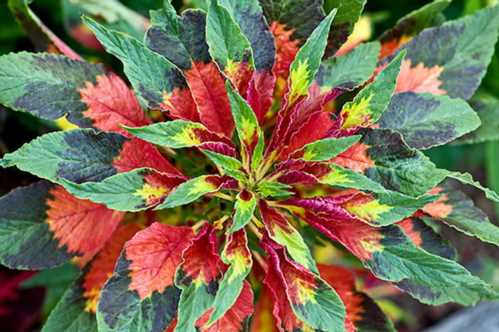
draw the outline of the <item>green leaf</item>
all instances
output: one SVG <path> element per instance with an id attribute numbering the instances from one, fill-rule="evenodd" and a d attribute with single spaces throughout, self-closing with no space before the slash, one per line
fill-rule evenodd
<path id="1" fill-rule="evenodd" d="M 391 61 L 381 73 L 379 73 L 374 82 L 366 86 L 357 94 L 352 102 L 346 103 L 343 107 L 340 115 L 343 118 L 342 127 L 344 129 L 354 128 L 359 126 L 364 127 L 376 123 L 387 108 L 389 104 L 396 86 L 397 79 L 399 74 L 401 64 L 406 53 L 402 52 L 396 58 Z"/>
<path id="2" fill-rule="evenodd" d="M 249 41 L 252 49 L 256 71 L 265 70 L 270 71 L 274 63 L 275 52 L 274 39 L 272 34 L 269 29 L 258 0 L 248 0 L 244 1 L 234 0 L 219 0 L 220 4 L 225 7 L 239 27 L 241 31 Z"/>
<path id="3" fill-rule="evenodd" d="M 98 332 L 95 314 L 85 310 L 85 306 L 87 299 L 84 297 L 82 287 L 82 278 L 79 278 L 73 283 L 67 289 L 59 302 L 50 314 L 42 329 L 42 332 Z"/>
<path id="4" fill-rule="evenodd" d="M 480 126 L 480 119 L 470 106 L 465 101 L 458 99 L 452 99 L 446 96 L 440 96 L 426 93 L 424 94 L 417 94 L 410 92 L 397 94 L 393 97 L 388 109 L 384 112 L 382 117 L 379 122 L 381 128 L 386 128 L 394 130 L 402 134 L 406 143 L 413 148 L 422 149 L 426 149 L 444 144 L 454 140 L 459 137 L 474 130 Z"/>
<path id="5" fill-rule="evenodd" d="M 445 17 L 442 13 L 449 5 L 452 0 L 435 0 L 399 19 L 395 25 L 381 35 L 379 39 L 383 44 L 392 41 L 400 41 L 401 38 L 408 38 L 417 34 L 426 28 L 439 25 L 445 21 Z"/>
<path id="6" fill-rule="evenodd" d="M 379 42 L 362 43 L 346 55 L 335 57 L 331 57 L 322 62 L 321 66 L 317 75 L 317 82 L 323 92 L 328 91 L 334 88 L 345 90 L 352 90 L 366 82 L 371 77 L 375 70 L 377 65 L 380 48 Z"/>
<path id="7" fill-rule="evenodd" d="M 469 102 L 479 117 L 482 125 L 476 130 L 468 134 L 457 141 L 457 143 L 472 144 L 493 141 L 499 141 L 499 100 L 492 97 L 475 97 Z"/>
<path id="8" fill-rule="evenodd" d="M 157 187 L 153 187 L 147 183 L 148 176 L 160 176 L 154 169 L 140 168 L 129 172 L 121 173 L 108 177 L 101 181 L 97 182 L 87 182 L 78 184 L 61 178 L 60 182 L 68 191 L 77 197 L 90 200 L 94 202 L 103 204 L 114 210 L 132 212 L 145 210 L 156 204 L 164 198 L 168 194 L 168 189 L 161 186 Z M 149 198 L 155 199 L 149 202 Z"/>
<path id="9" fill-rule="evenodd" d="M 497 171 L 499 165 L 497 157 L 499 154 L 499 142 L 490 142 L 486 144 L 486 163 L 485 165 L 487 173 L 487 182 L 490 187 L 497 192 L 499 189 L 499 175 Z M 499 203 L 495 203 L 496 216 L 499 216 Z"/>
<path id="10" fill-rule="evenodd" d="M 171 92 L 176 87 L 183 82 L 181 74 L 175 66 L 165 58 L 149 49 L 140 41 L 124 33 L 109 29 L 87 17 L 84 17 L 85 24 L 92 30 L 99 41 L 103 44 L 107 51 L 115 56 L 123 63 L 125 72 L 141 102 L 149 108 L 158 109 L 163 99 L 163 94 Z"/>
<path id="11" fill-rule="evenodd" d="M 243 183 L 246 182 L 246 174 L 242 170 L 242 164 L 238 159 L 218 153 L 207 150 L 203 150 L 203 153 L 224 173 Z"/>
<path id="12" fill-rule="evenodd" d="M 474 180 L 471 174 L 468 173 L 452 172 L 449 171 L 447 175 L 450 178 L 452 178 L 459 181 L 464 184 L 470 185 L 480 190 L 485 194 L 487 198 L 495 202 L 499 202 L 499 194 L 498 194 L 494 191 L 481 185 L 479 182 Z"/>
<path id="13" fill-rule="evenodd" d="M 302 159 L 309 162 L 316 161 L 327 161 L 345 151 L 354 144 L 360 140 L 361 136 L 359 135 L 352 136 L 345 137 L 339 138 L 326 138 L 306 145 L 303 149 L 303 154 Z"/>
<path id="14" fill-rule="evenodd" d="M 317 26 L 305 43 L 300 49 L 290 67 L 290 86 L 288 94 L 288 103 L 293 104 L 296 99 L 307 94 L 308 90 L 318 71 L 324 54 L 331 25 L 336 13 L 336 10 L 332 10 L 327 17 L 323 19 L 321 23 Z"/>
<path id="15" fill-rule="evenodd" d="M 243 156 L 243 162 L 245 161 L 249 162 L 251 159 L 251 167 L 254 171 L 259 167 L 263 158 L 264 144 L 264 135 L 254 112 L 244 99 L 233 89 L 229 82 L 226 82 L 226 87 L 229 98 L 232 113 L 239 139 L 243 148 L 241 154 Z"/>
<path id="16" fill-rule="evenodd" d="M 64 179 L 75 182 L 98 181 L 112 175 L 116 174 L 117 170 L 113 165 L 113 160 L 118 157 L 127 139 L 122 135 L 113 133 L 98 133 L 91 129 L 77 129 L 72 131 L 47 133 L 24 145 L 14 152 L 6 154 L 0 161 L 0 166 L 5 167 L 15 166 L 22 170 L 54 182 L 60 182 Z"/>
<path id="17" fill-rule="evenodd" d="M 181 184 L 173 191 L 168 195 L 164 202 L 156 207 L 157 210 L 175 207 L 191 203 L 209 193 L 213 193 L 219 190 L 222 184 L 218 176 L 204 175 L 189 180 Z"/>
<path id="18" fill-rule="evenodd" d="M 154 144 L 164 146 L 175 149 L 189 147 L 193 147 L 201 145 L 203 142 L 202 134 L 207 132 L 207 129 L 200 123 L 182 120 L 172 120 L 174 121 L 161 122 L 146 126 L 133 128 L 131 127 L 125 127 L 126 130 L 135 136 Z"/>
<path id="19" fill-rule="evenodd" d="M 37 270 L 51 268 L 63 264 L 72 258 L 77 253 L 70 253 L 60 246 L 58 241 L 54 238 L 46 219 L 46 202 L 49 196 L 49 191 L 55 185 L 42 181 L 32 185 L 16 189 L 0 198 L 0 264 L 15 269 L 32 269 Z"/>
<path id="20" fill-rule="evenodd" d="M 289 190 L 293 188 L 289 185 L 285 184 L 275 181 L 271 181 L 263 180 L 258 183 L 257 189 L 258 193 L 265 197 L 271 197 L 279 199 L 284 199 L 294 194 Z"/>
<path id="21" fill-rule="evenodd" d="M 234 208 L 235 211 L 232 224 L 228 231 L 229 234 L 233 233 L 245 227 L 251 220 L 254 214 L 255 208 L 256 208 L 257 200 L 255 196 L 249 192 L 244 191 L 238 194 L 236 198 L 236 202 Z"/>
<path id="22" fill-rule="evenodd" d="M 361 15 L 367 0 L 326 0 L 324 4 L 327 13 L 334 8 L 337 8 L 337 14 L 331 30 L 328 43 L 328 47 L 326 51 L 326 56 L 334 55 L 339 48 L 346 42 L 348 37 L 353 30 L 355 23 L 357 22 Z"/>
<path id="23" fill-rule="evenodd" d="M 206 39 L 211 56 L 223 70 L 229 73 L 237 69 L 238 65 L 244 62 L 249 62 L 252 68 L 254 66 L 251 46 L 248 40 L 242 33 L 239 27 L 233 19 L 228 11 L 218 3 L 218 0 L 210 0 L 210 4 L 207 16 L 206 27 Z"/>
<path id="24" fill-rule="evenodd" d="M 52 120 L 57 119 L 67 114 L 70 121 L 82 126 L 88 126 L 92 124 L 82 118 L 82 114 L 86 109 L 86 105 L 81 101 L 79 90 L 84 87 L 87 82 L 95 83 L 97 75 L 103 75 L 105 70 L 99 65 L 94 65 L 79 61 L 72 60 L 64 56 L 42 53 L 32 53 L 22 52 L 0 56 L 0 104 L 17 111 L 27 112 L 44 119 Z"/>

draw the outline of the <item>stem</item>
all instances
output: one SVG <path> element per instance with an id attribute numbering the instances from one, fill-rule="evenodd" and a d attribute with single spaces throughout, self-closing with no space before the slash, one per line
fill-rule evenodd
<path id="1" fill-rule="evenodd" d="M 194 232 L 198 232 L 196 231 L 203 226 L 207 221 L 206 220 L 202 220 L 198 222 L 191 227 Z"/>
<path id="2" fill-rule="evenodd" d="M 251 252 L 255 259 L 261 266 L 266 272 L 268 268 L 268 266 L 267 264 L 261 255 L 257 251 L 253 250 Z"/>
<path id="3" fill-rule="evenodd" d="M 261 240 L 263 237 L 263 236 L 259 230 L 253 223 L 250 223 L 247 225 L 254 234 Z"/>
<path id="4" fill-rule="evenodd" d="M 214 197 L 217 197 L 225 200 L 232 201 L 234 200 L 233 196 L 225 194 L 221 192 L 217 192 L 211 195 Z"/>
<path id="5" fill-rule="evenodd" d="M 220 230 L 223 229 L 223 223 L 230 217 L 226 215 L 213 222 L 213 224 L 215 228 Z"/>

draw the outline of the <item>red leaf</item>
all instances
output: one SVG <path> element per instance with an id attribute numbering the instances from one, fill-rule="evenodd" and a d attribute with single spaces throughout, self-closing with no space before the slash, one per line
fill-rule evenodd
<path id="1" fill-rule="evenodd" d="M 273 70 L 276 76 L 285 80 L 288 78 L 290 66 L 299 50 L 299 40 L 291 40 L 291 36 L 294 34 L 294 29 L 289 29 L 284 25 L 274 20 L 271 25 L 270 30 L 274 36 L 275 43 L 276 49 L 276 59 Z"/>
<path id="2" fill-rule="evenodd" d="M 83 287 L 84 291 L 83 296 L 88 300 L 84 310 L 95 313 L 98 302 L 100 297 L 100 293 L 105 283 L 113 272 L 114 268 L 124 244 L 135 234 L 142 228 L 136 224 L 128 224 L 119 227 L 112 236 L 106 243 L 104 247 L 96 256 L 89 266 L 90 266 L 83 279 Z"/>
<path id="3" fill-rule="evenodd" d="M 265 71 L 262 71 L 254 73 L 249 85 L 246 98 L 249 104 L 255 113 L 258 120 L 260 124 L 263 124 L 266 115 L 270 108 L 272 104 L 273 98 L 273 93 L 276 79 L 273 73 Z"/>
<path id="4" fill-rule="evenodd" d="M 104 131 L 121 133 L 126 136 L 130 136 L 120 125 L 134 127 L 143 126 L 149 124 L 150 122 L 141 108 L 134 94 L 120 77 L 112 73 L 107 75 L 101 75 L 97 76 L 95 85 L 88 81 L 85 87 L 79 90 L 83 102 L 87 105 L 88 109 L 82 114 L 87 117 L 93 120 L 93 126 Z"/>
<path id="5" fill-rule="evenodd" d="M 231 138 L 234 127 L 229 101 L 226 91 L 224 80 L 217 67 L 213 62 L 205 63 L 197 62 L 193 62 L 192 66 L 189 70 L 185 71 L 185 75 L 187 82 L 190 86 L 192 95 L 197 105 L 200 119 L 203 124 L 210 130 L 215 132 L 224 134 L 227 138 Z"/>
<path id="6" fill-rule="evenodd" d="M 273 301 L 271 298 L 271 292 L 268 287 L 264 286 L 260 291 L 260 295 L 257 302 L 251 325 L 250 332 L 276 332 L 278 331 L 273 315 Z"/>
<path id="7" fill-rule="evenodd" d="M 438 78 L 444 69 L 443 67 L 436 65 L 432 67 L 426 67 L 424 63 L 420 63 L 413 67 L 410 58 L 403 61 L 400 69 L 400 73 L 398 77 L 395 91 L 398 93 L 406 92 L 423 93 L 431 93 L 437 95 L 443 95 L 448 92 L 442 89 L 441 90 L 442 81 Z"/>
<path id="8" fill-rule="evenodd" d="M 182 259 L 182 252 L 189 246 L 190 242 L 195 236 L 190 227 L 171 226 L 166 224 L 154 223 L 148 228 L 138 233 L 129 241 L 125 245 L 125 258 L 130 261 L 129 269 L 130 271 L 129 275 L 131 279 L 129 289 L 137 291 L 141 299 L 148 297 L 155 291 L 162 292 L 168 287 L 173 285 L 176 270 Z"/>
<path id="9" fill-rule="evenodd" d="M 155 146 L 150 143 L 144 141 L 137 138 L 132 138 L 132 139 L 124 143 L 120 154 L 113 161 L 113 166 L 120 172 L 127 172 L 139 168 L 145 167 L 152 168 L 160 172 L 176 176 L 183 177 L 182 173 L 171 164 L 168 160 L 164 158 Z"/>
<path id="10" fill-rule="evenodd" d="M 196 325 L 200 332 L 240 332 L 244 330 L 244 326 L 245 320 L 249 318 L 253 313 L 253 292 L 249 283 L 245 280 L 241 293 L 234 304 L 225 314 L 225 315 L 209 327 L 204 326 L 208 321 L 213 309 L 208 310 L 197 322 Z"/>
<path id="11" fill-rule="evenodd" d="M 51 197 L 47 202 L 48 207 L 47 212 L 47 222 L 51 231 L 54 233 L 54 237 L 59 243 L 61 247 L 66 245 L 68 253 L 79 253 L 78 263 L 82 266 L 86 264 L 104 245 L 106 241 L 110 238 L 116 228 L 123 218 L 125 213 L 111 210 L 103 205 L 97 204 L 87 200 L 78 199 L 70 194 L 62 187 L 57 186 L 50 190 Z"/>
<path id="12" fill-rule="evenodd" d="M 160 106 L 162 110 L 167 110 L 170 112 L 170 116 L 175 119 L 182 119 L 195 122 L 200 122 L 198 111 L 190 90 L 185 87 L 175 87 L 171 93 L 167 93 L 163 95 L 163 101 Z"/>
<path id="13" fill-rule="evenodd" d="M 367 169 L 373 167 L 375 163 L 368 155 L 368 148 L 370 147 L 365 144 L 361 143 L 356 143 L 350 147 L 350 148 L 333 159 L 332 162 L 340 166 L 359 172 L 363 173 Z"/>

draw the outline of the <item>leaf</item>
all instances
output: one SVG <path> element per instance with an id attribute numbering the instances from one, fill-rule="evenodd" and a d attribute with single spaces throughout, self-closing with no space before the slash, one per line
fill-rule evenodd
<path id="1" fill-rule="evenodd" d="M 264 243 L 264 248 L 269 256 L 269 260 L 268 269 L 275 270 L 274 274 L 274 278 L 278 278 L 277 284 L 281 286 L 273 291 L 277 293 L 284 291 L 295 315 L 302 321 L 313 329 L 328 331 L 342 331 L 345 317 L 345 310 L 344 306 L 336 292 L 331 288 L 319 277 L 311 273 L 311 272 L 288 260 L 282 248 L 280 248 L 273 244 Z"/>
<path id="2" fill-rule="evenodd" d="M 248 164 L 251 163 L 251 169 L 256 170 L 262 161 L 264 148 L 264 134 L 259 124 L 255 114 L 250 107 L 245 101 L 237 92 L 233 90 L 228 82 L 226 86 L 231 106 L 232 114 L 238 135 L 242 148 L 241 154 Z"/>
<path id="3" fill-rule="evenodd" d="M 452 172 L 448 172 L 447 175 L 450 178 L 457 180 L 462 183 L 465 184 L 472 186 L 482 191 L 488 199 L 499 203 L 499 194 L 492 190 L 488 188 L 483 186 L 477 181 L 475 181 L 469 173 Z"/>
<path id="4" fill-rule="evenodd" d="M 164 58 L 148 49 L 142 42 L 124 33 L 109 29 L 87 17 L 84 17 L 84 22 L 94 33 L 97 38 L 104 46 L 108 52 L 115 56 L 123 63 L 125 72 L 141 102 L 149 108 L 158 109 L 163 101 L 163 95 L 170 93 L 177 87 L 183 87 L 184 83 L 179 72 L 174 65 Z"/>
<path id="5" fill-rule="evenodd" d="M 486 283 L 471 274 L 459 264 L 451 260 L 431 254 L 417 247 L 413 243 L 398 226 L 391 226 L 380 228 L 373 228 L 369 225 L 354 221 L 342 222 L 328 222 L 308 214 L 307 220 L 311 225 L 332 239 L 340 242 L 362 261 L 364 265 L 372 271 L 377 278 L 393 282 L 399 287 L 423 303 L 436 305 L 451 302 L 455 302 L 465 305 L 471 305 L 481 300 L 497 298 L 498 294 Z"/>
<path id="6" fill-rule="evenodd" d="M 302 159 L 309 162 L 320 161 L 326 161 L 331 159 L 335 157 L 349 148 L 354 144 L 360 140 L 361 136 L 357 135 L 355 136 L 351 136 L 339 138 L 326 138 L 306 145 L 303 149 L 303 154 Z"/>
<path id="7" fill-rule="evenodd" d="M 240 294 L 231 308 L 227 311 L 225 315 L 212 325 L 208 326 L 203 322 L 208 318 L 209 311 L 204 314 L 198 321 L 196 324 L 200 332 L 216 332 L 220 331 L 229 332 L 240 332 L 245 331 L 248 322 L 253 312 L 253 293 L 249 282 L 245 281 Z"/>
<path id="8" fill-rule="evenodd" d="M 164 202 L 158 205 L 155 209 L 157 210 L 170 208 L 188 204 L 198 199 L 207 194 L 217 192 L 223 184 L 223 180 L 221 177 L 214 175 L 204 175 L 189 180 L 181 184 L 172 192 L 168 195 Z"/>
<path id="9" fill-rule="evenodd" d="M 474 130 L 480 126 L 480 119 L 467 103 L 458 99 L 452 99 L 446 96 L 440 96 L 428 94 L 418 94 L 408 92 L 395 95 L 387 109 L 383 114 L 379 122 L 381 128 L 387 128 L 401 133 L 406 143 L 413 148 L 422 149 L 426 149 L 444 144 L 454 140 L 459 137 Z"/>
<path id="10" fill-rule="evenodd" d="M 123 214 L 85 200 L 79 200 L 69 194 L 61 187 L 42 181 L 30 186 L 15 190 L 0 199 L 1 211 L 0 215 L 1 261 L 3 265 L 19 269 L 44 269 L 58 266 L 74 257 L 82 267 L 103 247 L 104 243 L 111 235 L 123 218 Z"/>
<path id="11" fill-rule="evenodd" d="M 499 140 L 499 100 L 492 98 L 475 98 L 471 100 L 470 104 L 477 113 L 480 119 L 481 123 L 480 127 L 476 130 L 466 135 L 457 141 L 457 143 L 472 144 Z"/>
<path id="12" fill-rule="evenodd" d="M 289 185 L 275 181 L 259 181 L 257 189 L 258 193 L 262 195 L 263 197 L 286 198 L 294 194 L 289 190 L 293 188 Z"/>
<path id="13" fill-rule="evenodd" d="M 239 27 L 232 17 L 228 10 L 222 6 L 217 0 L 214 0 L 210 2 L 206 20 L 206 41 L 209 47 L 209 51 L 211 56 L 217 63 L 222 70 L 231 78 L 236 74 L 239 68 L 243 63 L 247 63 L 250 67 L 254 66 L 251 46 L 248 40 L 242 33 Z"/>
<path id="14" fill-rule="evenodd" d="M 355 23 L 359 20 L 367 0 L 325 0 L 325 7 L 329 10 L 333 8 L 337 8 L 338 12 L 331 30 L 328 42 L 328 47 L 326 50 L 326 56 L 334 55 L 347 40 L 354 28 Z"/>
<path id="15" fill-rule="evenodd" d="M 194 235 L 190 227 L 172 226 L 153 222 L 151 226 L 139 232 L 129 241 L 125 245 L 113 274 L 104 287 L 98 307 L 97 315 L 99 331 L 112 331 L 163 332 L 176 315 L 180 291 L 175 287 L 174 281 L 176 268 L 182 262 L 182 253 L 192 242 Z"/>
<path id="16" fill-rule="evenodd" d="M 250 288 L 249 285 L 245 285 L 245 279 L 250 272 L 252 267 L 252 258 L 251 253 L 248 247 L 248 241 L 246 231 L 242 229 L 227 236 L 225 246 L 221 256 L 224 263 L 229 266 L 220 282 L 219 287 L 212 305 L 213 310 L 207 323 L 208 326 L 222 319 L 224 315 L 228 315 L 231 308 L 236 305 L 239 297 L 245 292 L 244 288 Z M 252 312 L 253 302 L 244 304 L 240 303 L 239 305 L 250 306 Z"/>
<path id="17" fill-rule="evenodd" d="M 205 37 L 206 19 L 204 12 L 197 10 L 185 10 L 180 18 L 176 15 L 175 10 L 169 2 L 165 2 L 163 10 L 152 12 L 152 25 L 146 35 L 146 43 L 149 48 L 169 60 L 179 68 L 183 73 L 197 107 L 200 120 L 210 131 L 223 134 L 230 139 L 234 128 L 228 99 L 225 88 L 224 80 L 217 67 L 211 60 Z"/>
<path id="18" fill-rule="evenodd" d="M 243 166 L 239 160 L 235 158 L 218 153 L 206 150 L 202 152 L 217 166 L 220 171 L 220 173 L 225 174 L 241 182 L 246 182 L 246 175 L 243 170 Z"/>
<path id="19" fill-rule="evenodd" d="M 325 50 L 328 36 L 331 25 L 337 10 L 333 10 L 314 30 L 303 46 L 299 50 L 293 62 L 291 63 L 290 72 L 288 99 L 288 104 L 293 104 L 297 98 L 307 95 L 308 90 L 318 71 L 321 63 L 321 60 Z"/>
<path id="20" fill-rule="evenodd" d="M 125 6 L 120 2 L 116 0 L 111 0 L 103 2 L 85 1 L 79 1 L 63 0 L 63 6 L 64 22 L 69 34 L 74 38 L 85 46 L 99 50 L 101 49 L 94 44 L 98 41 L 92 41 L 93 34 L 89 31 L 85 29 L 81 21 L 81 16 L 88 16 L 100 22 L 108 28 L 126 33 L 138 39 L 142 38 L 149 23 L 147 19 L 138 13 Z"/>
<path id="21" fill-rule="evenodd" d="M 83 60 L 80 56 L 61 40 L 49 29 L 41 21 L 36 15 L 28 6 L 30 2 L 26 0 L 8 0 L 8 6 L 12 14 L 20 25 L 21 25 L 33 44 L 34 44 L 38 51 L 47 51 L 56 52 L 65 55 L 71 59 L 76 60 Z"/>
<path id="22" fill-rule="evenodd" d="M 198 320 L 213 303 L 218 285 L 222 276 L 221 265 L 222 263 L 218 254 L 216 244 L 215 230 L 206 224 L 200 231 L 194 239 L 192 243 L 183 253 L 183 259 L 177 270 L 175 284 L 182 290 L 178 308 L 178 319 L 175 331 L 196 332 L 195 324 Z"/>
<path id="23" fill-rule="evenodd" d="M 242 191 L 236 196 L 236 201 L 234 207 L 234 211 L 235 209 L 233 220 L 231 225 L 227 232 L 231 234 L 245 227 L 251 220 L 254 214 L 255 209 L 257 204 L 257 200 L 255 196 L 251 193 L 247 191 Z"/>
<path id="24" fill-rule="evenodd" d="M 81 101 L 79 90 L 85 86 L 86 82 L 95 83 L 96 77 L 104 73 L 101 66 L 73 60 L 63 56 L 43 53 L 32 53 L 23 52 L 4 55 L 0 57 L 0 104 L 17 111 L 28 112 L 43 119 L 54 120 L 66 115 L 71 122 L 81 126 L 90 126 L 88 120 L 82 118 L 82 113 L 85 109 L 85 104 Z"/>
<path id="25" fill-rule="evenodd" d="M 377 76 L 373 83 L 369 84 L 356 95 L 353 101 L 345 104 L 342 109 L 340 115 L 342 119 L 341 128 L 348 129 L 358 127 L 365 127 L 373 124 L 377 122 L 387 108 L 391 100 L 399 73 L 401 63 L 404 57 L 403 51 Z"/>
<path id="26" fill-rule="evenodd" d="M 117 174 L 109 177 L 99 182 L 87 182 L 79 184 L 62 179 L 63 186 L 75 196 L 88 199 L 94 202 L 101 203 L 114 210 L 131 212 L 145 210 L 160 204 L 171 191 L 175 187 L 184 181 L 184 178 L 169 175 L 146 168 L 141 168 L 129 172 Z"/>
<path id="27" fill-rule="evenodd" d="M 395 331 L 392 322 L 385 315 L 375 301 L 366 294 L 356 289 L 354 274 L 348 269 L 338 266 L 319 264 L 318 267 L 322 278 L 332 287 L 336 290 L 342 301 L 345 304 L 346 314 L 345 326 L 348 331 L 366 331 L 378 332 Z"/>
<path id="28" fill-rule="evenodd" d="M 473 95 L 485 73 L 488 64 L 492 56 L 499 31 L 499 6 L 494 6 L 478 11 L 474 14 L 457 20 L 447 22 L 438 27 L 427 29 L 423 31 L 402 48 L 407 52 L 406 59 L 416 66 L 421 64 L 425 67 L 433 67 L 437 66 L 443 70 L 437 77 L 442 83 L 439 88 L 453 98 L 461 98 L 467 100 Z"/>
<path id="29" fill-rule="evenodd" d="M 111 238 L 107 241 L 104 247 L 91 262 L 88 269 L 85 269 L 82 275 L 70 285 L 61 299 L 49 316 L 42 330 L 45 332 L 63 332 L 67 331 L 71 332 L 89 331 L 97 331 L 97 321 L 95 315 L 96 310 L 101 291 L 110 274 L 112 274 L 114 267 L 124 243 L 140 230 L 140 227 L 135 224 L 128 224 L 118 228 Z"/>
<path id="30" fill-rule="evenodd" d="M 89 82 L 86 83 L 85 87 L 79 90 L 82 100 L 87 106 L 87 110 L 83 112 L 84 116 L 92 120 L 92 126 L 103 131 L 111 132 L 115 132 L 128 135 L 120 126 L 143 126 L 151 123 L 141 108 L 134 94 L 120 77 L 114 74 L 107 75 L 101 75 L 97 76 L 95 85 Z"/>
<path id="31" fill-rule="evenodd" d="M 365 83 L 375 71 L 380 49 L 380 45 L 378 42 L 362 43 L 344 56 L 331 57 L 323 61 L 317 75 L 316 81 L 320 87 L 321 91 L 328 91 L 333 89 L 352 90 Z"/>
<path id="32" fill-rule="evenodd" d="M 439 25 L 445 21 L 445 17 L 442 13 L 450 4 L 452 0 L 436 0 L 416 10 L 411 12 L 397 21 L 395 25 L 380 36 L 379 39 L 383 46 L 382 48 L 381 57 L 382 58 L 391 54 L 401 46 L 410 41 L 412 37 L 426 28 Z"/>
<path id="33" fill-rule="evenodd" d="M 258 0 L 241 1 L 235 0 L 219 0 L 219 3 L 229 12 L 231 16 L 238 25 L 241 31 L 250 43 L 256 70 L 260 72 L 270 71 L 274 63 L 275 49 L 273 37 L 269 30 Z"/>
<path id="34" fill-rule="evenodd" d="M 222 137 L 210 132 L 200 123 L 182 120 L 172 120 L 174 121 L 161 122 L 142 127 L 125 127 L 126 130 L 135 136 L 154 144 L 176 149 L 181 148 L 201 146 L 203 143 L 222 140 Z"/>
<path id="35" fill-rule="evenodd" d="M 129 139 L 117 133 L 99 133 L 91 129 L 78 129 L 70 131 L 49 133 L 39 137 L 23 146 L 14 152 L 6 154 L 0 161 L 0 166 L 5 167 L 17 166 L 18 168 L 54 182 L 60 183 L 64 180 L 79 183 L 91 181 L 99 181 L 121 172 L 125 172 L 142 167 L 149 167 L 161 172 L 178 177 L 182 177 L 181 173 L 175 168 L 152 146 L 137 139 Z"/>
<path id="36" fill-rule="evenodd" d="M 259 208 L 268 236 L 274 241 L 285 248 L 287 253 L 292 260 L 307 269 L 317 274 L 317 268 L 313 257 L 308 246 L 303 239 L 301 235 L 291 224 L 278 210 L 271 208 L 262 200 L 259 205 Z"/>
<path id="37" fill-rule="evenodd" d="M 497 161 L 496 157 L 499 152 L 499 144 L 496 142 L 490 142 L 486 144 L 486 153 L 485 151 L 486 158 L 486 162 L 487 182 L 490 187 L 497 192 L 499 189 L 499 178 L 495 171 L 497 168 Z M 496 215 L 499 215 L 499 204 L 495 204 Z"/>

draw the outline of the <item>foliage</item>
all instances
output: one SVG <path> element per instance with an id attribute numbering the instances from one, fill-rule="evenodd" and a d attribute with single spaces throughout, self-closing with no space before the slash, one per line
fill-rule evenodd
<path id="1" fill-rule="evenodd" d="M 499 297 L 496 290 L 456 262 L 456 252 L 430 225 L 445 224 L 460 232 L 499 246 L 499 229 L 461 192 L 449 186 L 447 178 L 481 189 L 487 198 L 499 203 L 499 195 L 473 179 L 469 174 L 439 168 L 421 151 L 457 140 L 468 143 L 491 141 L 498 139 L 488 120 L 487 99 L 469 102 L 485 74 L 499 33 L 499 7 L 490 7 L 460 19 L 445 22 L 442 12 L 450 1 L 438 0 L 403 18 L 377 41 L 365 44 L 349 37 L 366 3 L 361 0 L 328 1 L 324 10 L 322 1 L 211 0 L 201 9 L 188 9 L 179 14 L 168 0 L 147 19 L 116 2 L 78 1 L 66 4 L 69 30 L 86 46 L 105 50 L 122 62 L 125 78 L 83 58 L 54 35 L 22 1 L 9 0 L 10 8 L 45 53 L 13 52 L 0 57 L 0 104 L 12 110 L 28 113 L 71 130 L 48 132 L 1 158 L 0 166 L 18 168 L 42 179 L 37 183 L 16 189 L 0 198 L 0 263 L 11 268 L 31 270 L 52 269 L 69 261 L 81 270 L 48 317 L 44 331 L 232 331 L 275 329 L 282 331 L 392 331 L 393 325 L 376 303 L 355 284 L 356 267 L 363 267 L 379 280 L 389 282 L 423 303 L 435 305 L 451 302 L 467 305 Z M 318 265 L 311 250 L 327 238 L 355 258 L 351 265 Z M 87 14 L 80 23 L 69 14 L 79 10 Z"/>

